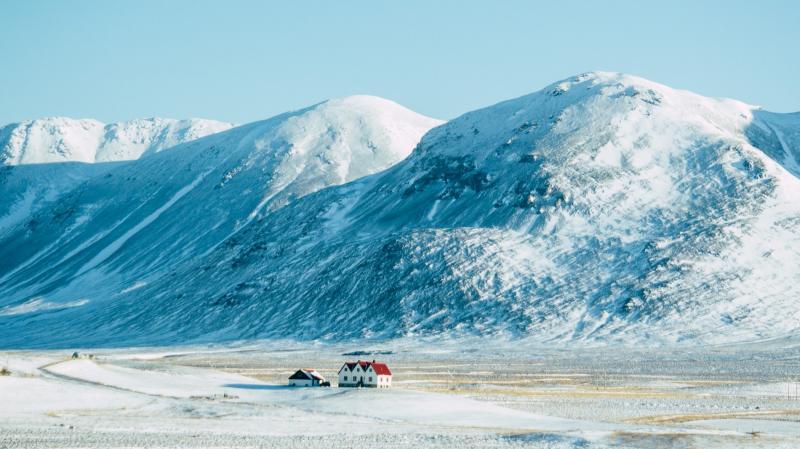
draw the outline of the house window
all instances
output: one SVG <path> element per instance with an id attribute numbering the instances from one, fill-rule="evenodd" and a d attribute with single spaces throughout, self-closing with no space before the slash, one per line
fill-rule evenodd
<path id="1" fill-rule="evenodd" d="M 368 380 L 370 382 L 372 382 L 372 377 L 369 377 Z"/>
<path id="2" fill-rule="evenodd" d="M 344 376 L 344 381 L 347 381 L 348 377 L 346 376 Z"/>

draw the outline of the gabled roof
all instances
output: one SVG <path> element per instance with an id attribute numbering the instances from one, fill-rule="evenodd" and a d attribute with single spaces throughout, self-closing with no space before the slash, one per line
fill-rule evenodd
<path id="1" fill-rule="evenodd" d="M 372 367 L 374 372 L 379 375 L 393 375 L 387 364 L 383 363 L 371 362 L 359 360 L 355 362 L 345 362 L 339 372 L 343 369 L 347 368 L 348 371 L 353 371 L 356 366 L 360 366 L 365 372 L 370 367 Z"/>
<path id="2" fill-rule="evenodd" d="M 313 380 L 315 379 L 321 381 L 325 380 L 323 376 L 318 373 L 315 369 L 309 368 L 301 369 L 295 372 L 289 379 L 309 380 Z"/>
<path id="3" fill-rule="evenodd" d="M 312 377 L 320 381 L 324 381 L 325 379 L 322 375 L 315 370 L 313 369 L 303 369 Z"/>

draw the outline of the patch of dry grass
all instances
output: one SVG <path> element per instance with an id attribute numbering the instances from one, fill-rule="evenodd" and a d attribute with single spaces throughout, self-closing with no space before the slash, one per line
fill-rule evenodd
<path id="1" fill-rule="evenodd" d="M 782 409 L 778 410 L 758 410 L 733 412 L 683 414 L 660 415 L 640 417 L 628 420 L 626 422 L 637 424 L 675 424 L 693 421 L 707 420 L 726 419 L 746 418 L 770 416 L 800 415 L 800 409 Z"/>
<path id="2" fill-rule="evenodd" d="M 633 387 L 578 389 L 540 389 L 518 388 L 465 388 L 457 386 L 443 387 L 429 387 L 421 385 L 414 385 L 414 389 L 434 392 L 454 394 L 474 394 L 479 393 L 486 396 L 503 397 L 541 397 L 564 398 L 691 398 L 696 396 L 685 392 L 657 390 Z"/>
<path id="3" fill-rule="evenodd" d="M 677 380 L 676 383 L 684 384 L 690 386 L 705 386 L 728 385 L 734 385 L 752 383 L 747 381 L 741 380 Z"/>

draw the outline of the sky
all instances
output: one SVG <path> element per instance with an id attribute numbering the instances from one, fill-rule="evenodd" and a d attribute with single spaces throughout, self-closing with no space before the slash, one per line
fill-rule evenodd
<path id="1" fill-rule="evenodd" d="M 446 1 L 224 1 L 181 0 L 159 1 L 38 1 L 8 0 L 0 3 L 0 124 L 53 115 L 96 119 L 107 122 L 149 117 L 200 117 L 242 123 L 258 120 L 333 98 L 356 94 L 369 94 L 388 98 L 418 112 L 443 119 L 541 89 L 548 84 L 583 72 L 597 70 L 626 72 L 705 95 L 734 98 L 778 112 L 800 111 L 800 1 L 620 1 Z"/>

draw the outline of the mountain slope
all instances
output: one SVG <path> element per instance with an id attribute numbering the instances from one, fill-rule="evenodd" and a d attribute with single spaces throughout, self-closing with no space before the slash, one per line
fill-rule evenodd
<path id="1" fill-rule="evenodd" d="M 217 132 L 230 128 L 230 124 L 208 120 L 143 119 L 105 125 L 95 120 L 78 120 L 58 117 L 41 119 L 12 124 L 0 128 L 0 187 L 4 196 L 0 199 L 0 233 L 12 226 L 31 219 L 33 213 L 56 201 L 71 189 L 90 178 L 104 174 L 122 162 L 136 159 L 146 152 L 155 152 Z"/>
<path id="2" fill-rule="evenodd" d="M 98 289 L 78 289 L 57 298 L 61 304 L 89 301 L 59 312 L 21 313 L 1 319 L 0 340 L 11 346 L 29 339 L 37 344 L 148 344 L 264 337 L 343 338 L 478 334 L 531 338 L 537 341 L 646 342 L 720 342 L 787 335 L 795 331 L 800 313 L 796 300 L 800 289 L 800 181 L 798 175 L 800 121 L 797 114 L 772 114 L 736 101 L 710 99 L 626 75 L 593 72 L 556 83 L 536 93 L 469 113 L 428 132 L 411 155 L 384 172 L 316 192 L 244 222 L 219 244 L 170 265 L 169 275 L 116 295 L 112 301 L 95 300 Z M 24 307 L 22 296 L 7 307 Z M 55 329 L 58 341 L 46 341 Z"/>
<path id="3" fill-rule="evenodd" d="M 100 176 L 94 176 L 34 215 L 32 219 L 0 234 L 0 315 L 16 316 L 18 310 L 40 310 L 45 303 L 50 310 L 77 301 L 102 302 L 169 275 L 178 264 L 197 259 L 247 223 L 296 199 L 330 185 L 340 184 L 388 167 L 407 156 L 421 136 L 440 121 L 421 116 L 390 101 L 372 97 L 361 96 L 328 101 L 315 106 L 198 139 L 161 152 L 150 152 L 135 161 L 121 165 Z"/>

